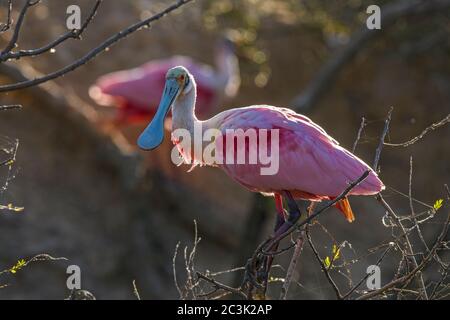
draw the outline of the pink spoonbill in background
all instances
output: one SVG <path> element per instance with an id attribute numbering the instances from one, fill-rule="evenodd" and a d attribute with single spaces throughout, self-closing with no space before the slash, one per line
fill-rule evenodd
<path id="1" fill-rule="evenodd" d="M 239 90 L 240 80 L 238 60 L 234 51 L 234 44 L 229 40 L 225 38 L 218 42 L 215 58 L 216 62 L 216 69 L 204 64 L 195 61 L 188 57 L 182 56 L 175 56 L 167 59 L 155 60 L 133 69 L 115 72 L 101 76 L 89 90 L 90 97 L 100 105 L 118 107 L 115 120 L 117 124 L 129 124 L 145 122 L 149 121 L 156 112 L 160 96 L 165 84 L 165 77 L 167 70 L 178 65 L 184 65 L 190 70 L 197 80 L 197 109 L 201 118 L 214 113 L 214 107 L 220 106 L 224 100 L 234 97 Z"/>
<path id="2" fill-rule="evenodd" d="M 384 190 L 384 185 L 373 170 L 359 158 L 341 146 L 319 126 L 306 117 L 286 108 L 262 105 L 237 108 L 224 111 L 205 121 L 198 120 L 195 113 L 195 105 L 197 90 L 195 79 L 185 67 L 174 67 L 167 72 L 165 87 L 157 113 L 151 122 L 138 139 L 138 146 L 145 150 L 154 149 L 162 143 L 164 137 L 163 122 L 168 111 L 172 107 L 172 131 L 179 129 L 188 130 L 193 137 L 197 128 L 201 128 L 203 132 L 210 129 L 218 130 L 222 137 L 226 137 L 230 130 L 254 130 L 258 131 L 278 129 L 279 170 L 273 175 L 261 175 L 263 164 L 240 164 L 232 161 L 223 163 L 209 163 L 194 153 L 185 150 L 178 139 L 172 139 L 186 162 L 193 160 L 195 164 L 217 166 L 223 169 L 231 178 L 252 191 L 274 196 L 278 214 L 278 218 L 273 239 L 276 239 L 291 227 L 300 217 L 300 211 L 294 199 L 301 199 L 313 201 L 329 200 L 338 197 L 351 183 L 361 177 L 368 170 L 368 176 L 351 190 L 348 195 L 372 195 Z M 355 219 L 347 197 L 335 204 L 350 223 Z M 246 154 L 259 150 L 259 146 L 263 141 L 259 138 L 256 144 L 233 145 L 234 151 L 244 148 Z M 219 142 L 225 139 L 215 138 L 216 152 L 222 150 L 224 154 L 230 150 Z M 283 198 L 285 198 L 289 209 L 287 216 L 283 208 Z M 270 243 L 269 250 L 278 247 L 278 243 Z M 274 143 L 273 136 L 269 136 L 267 144 Z"/>

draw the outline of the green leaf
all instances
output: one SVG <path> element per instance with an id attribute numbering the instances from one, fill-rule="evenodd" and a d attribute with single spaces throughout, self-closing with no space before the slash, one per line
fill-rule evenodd
<path id="1" fill-rule="evenodd" d="M 335 245 L 333 245 L 332 254 L 333 252 L 333 259 L 334 261 L 339 259 L 340 255 L 340 247 L 339 247 Z"/>
<path id="2" fill-rule="evenodd" d="M 331 259 L 327 256 L 324 260 L 325 267 L 328 269 L 329 267 L 330 269 L 331 263 Z"/>
<path id="3" fill-rule="evenodd" d="M 443 203 L 443 199 L 439 199 L 434 203 L 433 207 L 436 211 L 440 209 L 442 207 Z"/>
<path id="4" fill-rule="evenodd" d="M 26 261 L 24 259 L 20 259 L 13 267 L 9 269 L 9 272 L 13 274 L 16 274 L 18 270 L 22 269 L 26 264 Z"/>

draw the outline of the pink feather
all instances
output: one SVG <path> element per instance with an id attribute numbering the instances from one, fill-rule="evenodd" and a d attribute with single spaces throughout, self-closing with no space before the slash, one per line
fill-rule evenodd
<path id="1" fill-rule="evenodd" d="M 216 120 L 217 126 L 225 137 L 227 129 L 254 129 L 258 131 L 262 129 L 279 129 L 279 171 L 274 175 L 260 175 L 261 164 L 224 164 L 219 166 L 233 179 L 252 191 L 267 193 L 280 193 L 284 190 L 289 191 L 297 198 L 312 200 L 330 199 L 339 195 L 347 188 L 348 184 L 359 178 L 366 170 L 370 170 L 369 176 L 351 191 L 348 195 L 370 195 L 378 193 L 384 189 L 384 185 L 373 170 L 362 160 L 342 147 L 319 126 L 306 117 L 298 114 L 289 109 L 266 106 L 253 106 L 226 111 L 218 115 Z M 224 158 L 226 154 L 222 140 L 218 139 L 217 146 L 218 150 L 224 150 Z M 249 146 L 246 142 L 245 151 L 247 158 L 250 148 L 258 148 L 257 144 Z"/>
<path id="2" fill-rule="evenodd" d="M 211 85 L 211 80 L 215 75 L 213 70 L 208 66 L 198 63 L 186 57 L 177 56 L 172 58 L 152 61 L 134 69 L 119 71 L 107 74 L 101 77 L 97 80 L 95 85 L 90 88 L 90 95 L 100 105 L 119 107 L 119 116 L 128 121 L 133 115 L 139 123 L 139 121 L 149 120 L 156 112 L 165 83 L 165 77 L 167 70 L 178 65 L 184 65 L 188 67 L 197 80 L 198 87 L 197 106 L 200 118 L 210 113 L 213 108 L 217 98 L 217 92 Z"/>

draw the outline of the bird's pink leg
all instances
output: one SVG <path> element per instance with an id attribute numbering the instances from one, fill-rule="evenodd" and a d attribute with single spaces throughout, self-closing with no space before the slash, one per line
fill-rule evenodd
<path id="1" fill-rule="evenodd" d="M 285 223 L 287 216 L 286 218 L 286 213 L 283 207 L 283 202 L 282 195 L 276 192 L 274 196 L 275 200 L 275 204 L 276 208 L 278 214 L 277 215 L 274 229 L 274 233 L 276 233 L 279 228 Z M 268 255 L 266 261 L 266 265 L 265 269 L 267 273 L 270 271 L 271 266 L 273 262 L 274 256 L 270 255 Z M 273 252 L 277 250 L 278 248 L 278 243 L 276 243 L 270 247 L 267 251 L 269 252 Z"/>
<path id="2" fill-rule="evenodd" d="M 289 215 L 290 216 L 286 217 L 286 213 L 283 207 L 282 197 L 281 194 L 275 194 L 275 202 L 278 213 L 273 236 L 272 240 L 267 246 L 268 249 L 265 249 L 267 253 L 276 252 L 279 246 L 280 239 L 279 238 L 297 222 L 301 215 L 300 209 L 292 196 L 289 191 L 284 191 L 283 194 L 287 198 L 287 202 L 289 209 Z M 268 276 L 275 256 L 269 254 L 266 259 L 265 268 L 264 287 L 267 287 Z"/>
<path id="3" fill-rule="evenodd" d="M 283 202 L 282 195 L 278 193 L 275 193 L 274 196 L 276 209 L 278 213 L 282 218 L 286 219 L 286 214 L 283 207 Z"/>
<path id="4" fill-rule="evenodd" d="M 295 200 L 289 191 L 283 191 L 283 195 L 286 197 L 289 210 L 288 211 L 289 215 L 282 225 L 278 227 L 275 231 L 272 242 L 273 244 L 280 241 L 279 237 L 283 234 L 288 230 L 297 222 L 301 215 L 300 209 L 299 208 Z"/>

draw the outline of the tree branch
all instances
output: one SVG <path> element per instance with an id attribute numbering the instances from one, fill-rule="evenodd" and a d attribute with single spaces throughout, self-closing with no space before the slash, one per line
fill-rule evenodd
<path id="1" fill-rule="evenodd" d="M 6 31 L 10 29 L 11 24 L 11 20 L 12 4 L 12 0 L 8 0 L 7 7 L 7 22 L 0 27 L 0 33 L 6 32 Z"/>
<path id="2" fill-rule="evenodd" d="M 239 289 L 228 286 L 218 282 L 215 279 L 211 278 L 210 278 L 197 271 L 196 273 L 198 278 L 201 279 L 202 279 L 212 284 L 215 288 L 224 290 L 230 293 L 232 293 L 240 296 L 246 299 L 247 297 L 244 292 Z"/>
<path id="3" fill-rule="evenodd" d="M 357 136 L 352 149 L 352 153 L 355 153 L 357 146 L 361 137 L 361 135 L 364 129 L 367 124 L 365 117 L 362 117 L 361 123 L 358 131 Z"/>
<path id="4" fill-rule="evenodd" d="M 80 29 L 72 30 L 67 32 L 51 42 L 44 46 L 40 48 L 28 50 L 20 50 L 16 52 L 10 51 L 3 52 L 0 56 L 0 62 L 6 61 L 10 59 L 15 59 L 17 60 L 23 57 L 33 57 L 47 52 L 55 48 L 62 43 L 71 38 L 74 39 L 81 39 L 81 36 L 93 19 L 97 12 L 99 7 L 103 0 L 97 0 L 90 13 L 84 22 Z"/>
<path id="5" fill-rule="evenodd" d="M 316 258 L 320 265 L 322 270 L 324 273 L 328 281 L 331 285 L 333 289 L 338 300 L 342 300 L 342 296 L 339 289 L 337 285 L 330 275 L 329 270 L 325 265 L 320 257 L 320 256 L 312 241 L 308 228 L 306 228 L 306 234 L 308 242 Z M 334 256 L 333 259 L 334 261 Z"/>
<path id="6" fill-rule="evenodd" d="M 0 86 L 0 92 L 5 92 L 17 90 L 41 84 L 45 82 L 59 77 L 78 68 L 94 58 L 116 43 L 146 26 L 149 27 L 153 21 L 154 22 L 160 19 L 169 13 L 186 4 L 194 0 L 178 0 L 177 2 L 168 7 L 164 10 L 156 14 L 151 17 L 136 23 L 126 28 L 112 36 L 95 48 L 79 59 L 63 68 L 36 79 L 28 80 L 21 82 L 10 84 Z"/>
<path id="7" fill-rule="evenodd" d="M 450 122 L 450 114 L 448 114 L 445 118 L 437 122 L 432 124 L 428 127 L 423 130 L 421 134 L 405 142 L 401 143 L 384 143 L 384 145 L 392 147 L 407 147 L 414 144 L 420 140 L 428 133 L 431 131 L 435 130 L 440 127 Z"/>
<path id="8" fill-rule="evenodd" d="M 393 107 L 391 107 L 386 118 L 384 128 L 380 137 L 380 142 L 376 150 L 374 161 L 372 168 L 377 172 L 378 170 L 378 165 L 383 147 L 385 138 L 388 132 L 393 110 Z"/>
<path id="9" fill-rule="evenodd" d="M 300 232 L 302 233 L 300 234 L 295 242 L 295 247 L 286 275 L 281 291 L 279 300 L 286 300 L 288 291 L 293 277 L 294 271 L 296 267 L 298 260 L 299 257 L 302 251 L 304 243 L 304 232 Z"/>
<path id="10" fill-rule="evenodd" d="M 17 109 L 21 109 L 22 107 L 22 105 L 16 104 L 12 105 L 1 105 L 0 107 L 0 111 L 13 110 Z"/>
<path id="11" fill-rule="evenodd" d="M 14 30 L 13 35 L 12 37 L 3 51 L 2 50 L 1 56 L 5 55 L 4 54 L 9 52 L 15 47 L 18 40 L 21 29 L 27 12 L 29 8 L 39 3 L 41 1 L 39 0 L 26 0 L 26 1 L 20 12 L 19 17 Z"/>
<path id="12" fill-rule="evenodd" d="M 419 265 L 418 265 L 410 272 L 404 276 L 397 279 L 387 284 L 381 288 L 368 293 L 357 298 L 357 300 L 363 300 L 372 298 L 387 291 L 396 286 L 404 283 L 411 280 L 415 275 L 423 269 L 432 258 L 441 245 L 447 235 L 449 229 L 450 219 L 450 211 L 446 220 L 446 221 L 442 230 L 440 234 L 436 240 L 432 248 L 426 257 L 422 261 Z"/>

